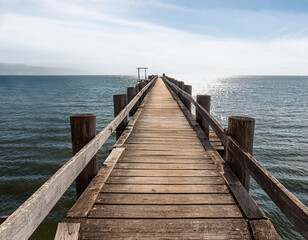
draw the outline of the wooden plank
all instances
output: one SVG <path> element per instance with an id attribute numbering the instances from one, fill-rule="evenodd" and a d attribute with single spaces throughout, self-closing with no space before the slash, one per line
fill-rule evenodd
<path id="1" fill-rule="evenodd" d="M 150 163 L 116 163 L 118 164 L 114 167 L 117 169 L 170 169 L 170 170 L 174 169 L 193 170 L 210 170 L 214 169 L 216 170 L 214 163 L 205 163 L 191 164 L 193 163 L 187 164 L 172 164 L 166 163 L 162 164 Z"/>
<path id="2" fill-rule="evenodd" d="M 179 218 L 177 219 L 186 218 L 242 218 L 242 215 L 239 209 L 236 205 L 161 205 L 158 207 L 155 205 L 95 205 L 89 215 L 90 218 L 153 218 Z"/>
<path id="3" fill-rule="evenodd" d="M 136 144 L 149 144 L 161 146 L 172 146 L 176 145 L 177 146 L 181 145 L 194 146 L 200 146 L 199 138 L 198 140 L 196 137 L 195 141 L 194 141 L 187 139 L 180 139 L 176 138 L 172 139 L 170 138 L 168 139 L 163 137 L 157 138 L 149 138 L 133 137 L 128 138 L 125 143 L 129 146 L 132 146 Z"/>
<path id="4" fill-rule="evenodd" d="M 83 239 L 143 239 L 168 239 L 172 240 L 177 239 L 194 239 L 198 240 L 203 239 L 223 240 L 236 239 L 251 239 L 250 236 L 248 226 L 245 220 L 241 219 L 85 219 L 81 225 L 83 235 Z"/>
<path id="5" fill-rule="evenodd" d="M 34 231 L 48 214 L 64 193 L 93 157 L 106 141 L 111 134 L 127 115 L 132 108 L 142 95 L 146 89 L 150 87 L 154 80 L 153 80 L 137 94 L 133 99 L 113 120 L 82 149 L 64 165 L 48 180 L 31 196 L 12 214 L 8 218 L 7 220 L 0 225 L 0 236 L 4 239 L 17 240 L 29 238 Z"/>
<path id="6" fill-rule="evenodd" d="M 234 173 L 229 166 L 221 157 L 216 151 L 207 151 L 211 154 L 214 161 L 217 166 L 217 168 L 220 172 L 228 185 L 234 196 L 238 202 L 245 215 L 246 215 L 248 219 L 262 219 L 266 218 L 265 214 L 263 212 L 258 206 L 255 201 L 254 201 L 235 175 Z"/>
<path id="7" fill-rule="evenodd" d="M 77 200 L 73 206 L 70 210 L 67 215 L 68 218 L 74 218 L 87 217 L 87 216 L 91 209 L 100 191 L 104 185 L 119 158 L 123 152 L 125 148 L 116 148 L 115 150 L 114 148 L 99 171 L 96 177 L 92 180 L 90 184 L 83 194 Z"/>
<path id="8" fill-rule="evenodd" d="M 80 223 L 74 223 L 62 222 L 58 224 L 57 231 L 54 239 L 57 240 L 78 240 L 78 236 L 80 227 Z"/>
<path id="9" fill-rule="evenodd" d="M 194 118 L 191 113 L 191 112 L 186 109 L 184 105 L 178 97 L 172 91 L 171 93 L 173 97 L 177 103 L 179 107 L 185 116 L 192 129 L 196 132 L 198 138 L 202 145 L 205 150 L 213 150 L 213 149 L 210 143 L 204 133 L 204 132 L 200 126 Z"/>
<path id="10" fill-rule="evenodd" d="M 178 185 L 197 184 L 201 185 L 202 184 L 224 184 L 223 178 L 214 176 L 215 177 L 181 177 L 183 176 L 177 177 L 115 177 L 111 176 L 113 177 L 109 177 L 107 183 L 111 183 L 140 184 L 173 184 Z"/>
<path id="11" fill-rule="evenodd" d="M 218 240 L 216 239 L 223 240 L 221 239 L 229 240 L 231 236 L 227 236 L 227 234 L 223 234 L 219 232 L 216 235 L 212 236 L 202 233 L 159 233 L 161 234 L 153 233 L 134 233 L 136 234 L 130 233 L 122 233 L 110 232 L 102 234 L 99 232 L 86 232 L 82 238 L 84 240 L 107 240 L 111 239 L 124 240 L 130 239 L 139 240 L 147 239 L 156 240 L 162 240 L 160 239 L 169 240 L 198 240 L 202 239 L 211 240 Z M 232 236 L 232 239 L 251 239 L 246 236 L 243 238 L 235 236 L 236 237 Z"/>
<path id="12" fill-rule="evenodd" d="M 126 143 L 127 140 L 130 136 L 133 131 L 132 131 L 143 109 L 144 108 L 138 108 L 137 112 L 134 115 L 130 121 L 129 121 L 125 130 L 117 141 L 114 146 L 114 148 L 121 147 L 123 147 L 124 143 Z M 143 101 L 146 102 L 148 99 L 149 95 L 146 95 L 146 96 Z"/>
<path id="13" fill-rule="evenodd" d="M 121 160 L 120 158 L 119 163 L 151 163 L 170 164 L 190 164 L 209 163 L 213 163 L 212 159 L 208 158 L 184 158 L 178 157 L 180 158 L 169 157 L 151 156 L 147 156 L 147 158 L 141 157 L 121 157 Z"/>
<path id="14" fill-rule="evenodd" d="M 200 150 L 202 146 L 200 143 L 195 145 L 185 144 L 162 145 L 146 144 L 142 143 L 144 144 L 126 144 L 122 146 L 128 149 L 131 149 L 135 151 L 141 150 L 160 151 L 176 151 L 183 148 L 190 149 L 186 152 L 200 153 L 203 153 L 203 151 L 200 151 Z"/>
<path id="15" fill-rule="evenodd" d="M 114 169 L 112 173 L 112 176 L 163 176 L 170 176 L 168 177 L 177 176 L 181 176 L 185 177 L 194 176 L 220 176 L 220 175 L 217 171 L 209 170 L 151 170 L 143 169 L 145 170 L 127 169 Z"/>
<path id="16" fill-rule="evenodd" d="M 250 220 L 249 222 L 251 229 L 253 237 L 256 240 L 279 240 L 281 239 L 276 230 L 273 226 L 271 222 L 268 220 Z"/>
<path id="17" fill-rule="evenodd" d="M 196 101 L 192 96 L 183 91 L 181 91 L 182 96 L 191 101 L 192 104 L 194 104 L 199 113 L 207 122 L 211 127 L 216 134 L 221 140 L 224 145 L 226 141 L 226 134 L 225 134 L 223 129 L 215 119 L 199 104 Z M 182 90 L 168 80 L 167 80 L 169 85 L 173 86 L 173 87 L 179 91 Z"/>
<path id="18" fill-rule="evenodd" d="M 114 193 L 112 192 L 119 193 L 229 193 L 229 191 L 226 185 L 146 185 L 126 184 L 105 184 L 101 191 L 103 192 Z"/>
<path id="19" fill-rule="evenodd" d="M 181 159 L 185 159 L 189 160 L 190 159 L 208 159 L 209 157 L 208 153 L 206 152 L 205 152 L 201 154 L 181 154 L 173 153 L 166 151 L 135 151 L 128 149 L 123 154 L 122 159 L 127 158 L 145 158 L 143 159 L 151 158 L 162 158 L 175 159 L 173 158 Z"/>
<path id="20" fill-rule="evenodd" d="M 100 194 L 96 201 L 96 204 L 153 204 L 151 205 L 159 204 L 163 204 L 167 205 L 174 204 L 172 205 L 185 204 L 235 204 L 235 202 L 230 194 L 141 194 L 131 193 L 127 194 L 119 193 L 100 193 Z"/>

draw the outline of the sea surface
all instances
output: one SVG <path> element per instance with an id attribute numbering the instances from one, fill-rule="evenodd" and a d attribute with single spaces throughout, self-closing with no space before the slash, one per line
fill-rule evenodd
<path id="1" fill-rule="evenodd" d="M 106 124 L 113 119 L 113 108 L 112 95 L 126 93 L 126 87 L 135 86 L 137 79 L 132 76 L 0 76 L 0 216 L 9 215 L 59 169 L 72 155 L 71 149 L 69 115 L 79 113 L 94 113 L 97 117 L 97 132 L 103 129 Z M 307 206 L 308 200 L 308 77 L 301 76 L 189 76 L 174 76 L 193 86 L 193 95 L 200 94 L 208 94 L 212 95 L 211 104 L 211 113 L 223 126 L 227 128 L 227 117 L 233 115 L 248 116 L 256 119 L 254 149 L 254 157 L 300 200 Z M 283 239 L 304 239 L 293 227 L 253 179 L 250 188 L 250 193 L 274 224 Z M 74 203 L 75 197 L 74 185 L 72 185 L 30 239 L 53 239 L 57 226 L 57 222 L 64 218 L 66 213 Z M 101 165 L 115 141 L 114 133 L 99 153 L 99 160 Z"/>

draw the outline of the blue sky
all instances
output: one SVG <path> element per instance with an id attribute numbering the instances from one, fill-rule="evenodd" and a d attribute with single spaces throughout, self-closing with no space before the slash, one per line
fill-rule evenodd
<path id="1" fill-rule="evenodd" d="M 216 1 L 152 0 L 74 0 L 18 0 L 0 0 L 0 62 L 70 68 L 90 74 L 134 74 L 136 66 L 147 65 L 155 74 L 160 72 L 187 74 L 191 72 L 205 74 L 283 74 L 308 75 L 308 0 L 285 1 L 231 0 Z"/>

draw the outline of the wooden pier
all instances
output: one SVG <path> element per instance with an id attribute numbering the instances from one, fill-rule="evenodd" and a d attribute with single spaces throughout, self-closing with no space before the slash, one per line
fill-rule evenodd
<path id="1" fill-rule="evenodd" d="M 247 220 L 215 165 L 211 155 L 205 150 L 196 133 L 191 127 L 185 116 L 160 77 L 140 108 L 129 134 L 119 141 L 110 156 L 114 167 L 107 176 L 104 167 L 90 187 L 97 190 L 94 198 L 87 192 L 79 199 L 69 213 L 66 222 L 80 223 L 80 233 L 81 239 L 231 239 L 251 239 L 250 227 Z M 268 232 L 275 232 L 270 224 Z M 85 210 L 85 204 L 90 208 Z"/>
<path id="2" fill-rule="evenodd" d="M 184 85 L 175 80 L 164 76 L 163 78 L 153 77 L 128 99 L 132 100 L 127 104 L 122 104 L 121 110 L 115 111 L 116 118 L 72 158 L 54 178 L 62 174 L 61 181 L 67 181 L 68 185 L 88 168 L 92 161 L 97 161 L 96 152 L 116 128 L 119 138 L 103 166 L 82 193 L 63 221 L 59 223 L 55 239 L 190 239 L 280 239 L 273 225 L 249 195 L 249 174 L 253 176 L 266 192 L 270 192 L 264 184 L 268 185 L 274 193 L 267 193 L 274 201 L 306 238 L 307 234 L 307 208 L 261 167 L 257 164 L 253 166 L 255 159 L 221 128 L 202 106 L 191 98 L 191 87 L 184 93 L 179 89 L 185 89 Z M 0 227 L 0 236 L 10 237 L 13 233 L 7 229 L 18 226 L 17 216 L 22 216 L 23 220 L 32 218 L 38 213 L 34 206 L 47 210 L 40 210 L 42 217 L 46 216 L 54 203 L 44 203 L 38 206 L 42 195 L 52 197 L 52 194 L 46 195 L 43 190 L 23 204 L 7 221 L 6 225 Z M 51 179 L 48 185 L 61 188 L 54 197 L 56 203 L 67 187 L 57 179 Z M 244 171 L 232 167 L 232 156 L 246 158 Z M 36 223 L 29 224 L 28 229 L 18 228 L 19 236 L 30 236 L 39 223 L 39 218 Z M 191 101 L 200 113 L 196 120 L 190 112 Z M 130 111 L 133 116 L 127 125 L 125 120 Z M 33 215 L 25 215 L 25 209 L 36 211 Z M 222 157 L 223 153 L 227 154 L 226 159 L 231 159 L 228 164 Z M 207 123 L 200 122 L 200 116 L 205 119 Z M 68 180 L 64 175 L 73 174 Z M 135 105 L 139 103 L 143 99 L 138 109 Z M 248 175 L 248 189 L 245 185 Z M 281 204 L 281 198 L 286 202 Z M 265 181 L 263 185 L 258 182 Z M 287 210 L 286 206 L 293 210 Z M 122 128 L 117 128 L 122 124 Z"/>

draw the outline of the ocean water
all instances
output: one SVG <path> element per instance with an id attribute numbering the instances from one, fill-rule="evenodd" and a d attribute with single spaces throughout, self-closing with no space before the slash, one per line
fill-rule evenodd
<path id="1" fill-rule="evenodd" d="M 134 86 L 137 81 L 135 77 L 127 76 L 0 76 L 0 216 L 9 215 L 36 190 L 71 157 L 71 150 L 69 116 L 76 113 L 93 113 L 97 115 L 97 131 L 101 130 L 113 117 L 112 95 L 116 94 L 125 93 L 128 86 Z M 214 117 L 225 127 L 227 126 L 227 117 L 231 115 L 243 115 L 256 118 L 254 149 L 254 156 L 264 166 L 299 199 L 307 206 L 308 200 L 308 77 L 276 76 L 188 76 L 182 75 L 177 78 L 193 86 L 193 95 L 200 94 L 210 94 L 212 98 L 211 111 Z M 260 206 L 272 221 L 283 239 L 303 239 L 257 184 L 251 180 L 251 194 Z M 74 185 L 72 185 L 51 212 L 34 234 L 30 239 L 53 239 L 57 226 L 57 222 L 64 218 L 66 213 L 75 201 Z M 104 161 L 115 140 L 114 134 L 99 152 L 100 165 Z"/>

